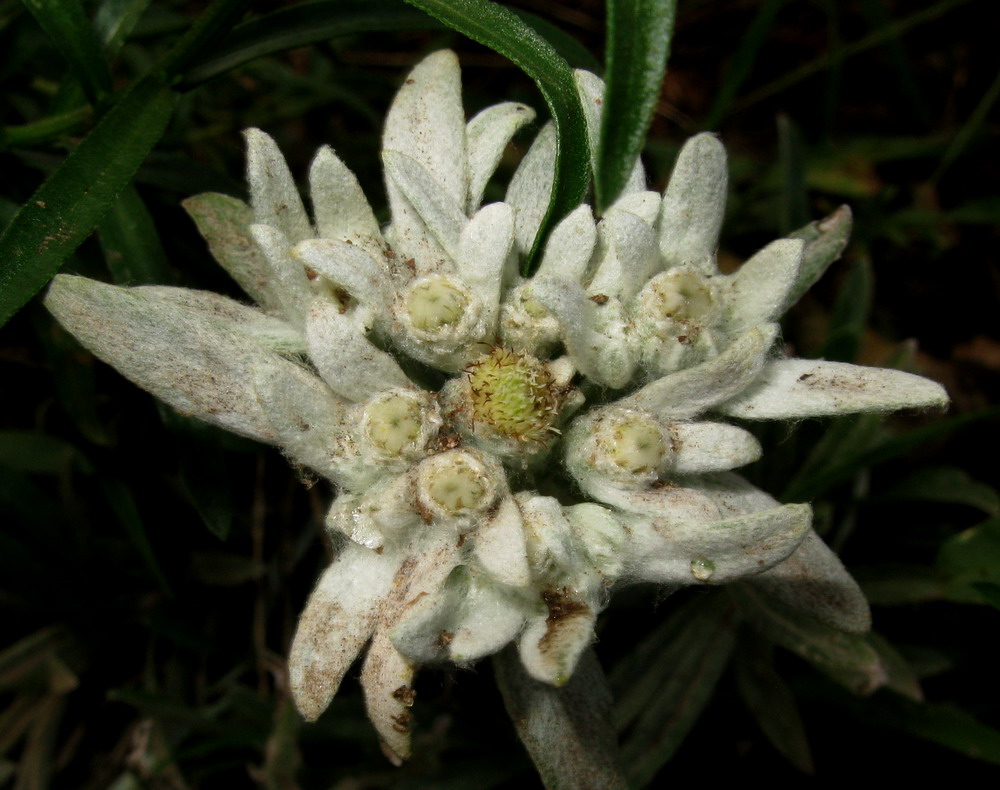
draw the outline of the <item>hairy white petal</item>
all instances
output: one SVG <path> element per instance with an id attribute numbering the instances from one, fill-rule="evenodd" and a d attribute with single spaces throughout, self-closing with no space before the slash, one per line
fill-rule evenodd
<path id="1" fill-rule="evenodd" d="M 513 497 L 507 496 L 501 503 L 496 513 L 477 530 L 474 551 L 477 560 L 483 569 L 498 581 L 517 587 L 527 585 L 530 579 L 524 531 L 520 511 Z"/>
<path id="2" fill-rule="evenodd" d="M 388 112 L 383 137 L 383 151 L 399 151 L 420 164 L 453 204 L 464 210 L 467 192 L 465 120 L 461 94 L 461 78 L 457 57 L 450 50 L 441 50 L 428 56 L 415 66 L 396 95 Z"/>
<path id="3" fill-rule="evenodd" d="M 411 732 L 412 724 L 410 710 L 415 696 L 413 682 L 416 671 L 415 665 L 401 654 L 393 644 L 386 629 L 380 627 L 375 633 L 368 648 L 362 670 L 361 679 L 368 717 L 379 734 L 383 753 L 397 767 L 411 755 Z"/>
<path id="4" fill-rule="evenodd" d="M 306 321 L 306 333 L 311 359 L 324 379 L 334 392 L 350 400 L 361 401 L 384 389 L 409 386 L 409 381 L 392 356 L 378 349 L 365 337 L 362 327 L 348 314 L 341 314 L 336 305 L 317 299 L 310 308 Z"/>
<path id="5" fill-rule="evenodd" d="M 247 173 L 255 222 L 272 227 L 285 235 L 292 243 L 313 237 L 314 232 L 291 174 L 278 146 L 270 136 L 258 129 L 251 128 L 244 131 L 247 147 Z"/>
<path id="6" fill-rule="evenodd" d="M 320 238 L 350 241 L 373 254 L 380 254 L 382 247 L 382 234 L 374 214 L 356 177 L 328 146 L 323 146 L 318 151 L 311 165 L 309 174 L 310 192 L 317 231 Z"/>
<path id="7" fill-rule="evenodd" d="M 466 127 L 469 167 L 469 181 L 466 211 L 470 214 L 474 213 L 481 203 L 485 187 L 500 161 L 506 147 L 516 132 L 526 124 L 534 120 L 535 112 L 528 106 L 513 102 L 504 102 L 484 109 L 470 120 Z"/>
<path id="8" fill-rule="evenodd" d="M 747 332 L 722 353 L 701 364 L 670 374 L 647 385 L 632 395 L 619 402 L 621 406 L 654 412 L 664 419 L 690 419 L 743 391 L 760 373 L 765 366 L 767 355 L 777 333 L 776 325 L 762 325 Z"/>
<path id="9" fill-rule="evenodd" d="M 556 149 L 556 137 L 554 125 L 550 122 L 544 125 L 518 167 L 509 184 L 505 200 L 514 210 L 515 226 L 515 237 L 519 251 L 524 254 L 530 251 L 548 206 L 554 178 Z"/>
<path id="10" fill-rule="evenodd" d="M 760 444 L 752 434 L 738 427 L 722 423 L 697 422 L 693 423 L 671 423 L 670 429 L 675 438 L 673 471 L 682 475 L 721 471 L 735 468 L 759 460 L 762 451 Z"/>
<path id="11" fill-rule="evenodd" d="M 634 517 L 625 521 L 633 534 L 629 572 L 637 580 L 683 585 L 698 582 L 720 584 L 763 572 L 787 558 L 810 533 L 811 509 L 806 505 L 785 505 L 773 509 L 708 523 L 689 519 L 681 519 L 666 514 L 662 517 Z"/>
<path id="12" fill-rule="evenodd" d="M 303 264 L 313 269 L 347 292 L 360 303 L 371 309 L 376 316 L 386 316 L 390 295 L 390 286 L 382 261 L 375 258 L 365 249 L 350 243 L 334 239 L 322 238 L 299 243 L 292 249 L 292 255 Z"/>
<path id="13" fill-rule="evenodd" d="M 680 152 L 662 201 L 660 213 L 659 241 L 661 256 L 667 266 L 688 265 L 705 274 L 716 273 L 715 255 L 725 206 L 728 177 L 725 150 L 716 136 L 704 132 L 688 140 Z"/>
<path id="14" fill-rule="evenodd" d="M 592 210 L 590 206 L 583 204 L 571 212 L 556 225 L 547 240 L 543 256 L 535 277 L 556 276 L 575 281 L 582 281 L 587 271 L 593 251 L 597 241 L 597 232 Z"/>
<path id="15" fill-rule="evenodd" d="M 425 534 L 411 546 L 407 557 L 397 573 L 384 606 L 363 666 L 361 678 L 369 717 L 381 737 L 387 756 L 397 761 L 409 757 L 411 721 L 409 711 L 414 695 L 411 685 L 416 665 L 400 653 L 391 640 L 392 629 L 418 607 L 421 600 L 441 587 L 457 563 L 457 552 L 454 537 L 443 532 Z"/>
<path id="16" fill-rule="evenodd" d="M 865 367 L 844 363 L 796 359 L 774 360 L 765 366 L 759 378 L 744 392 L 722 404 L 718 411 L 729 415 L 746 419 L 781 419 L 865 412 L 880 412 L 907 408 L 944 407 L 949 399 L 943 387 L 930 379 L 896 370 Z"/>
<path id="17" fill-rule="evenodd" d="M 470 663 L 498 651 L 515 638 L 523 627 L 526 614 L 531 607 L 523 598 L 523 593 L 493 582 L 489 579 L 472 574 L 470 587 L 462 603 L 448 642 L 448 655 L 454 661 L 461 664 Z"/>
<path id="18" fill-rule="evenodd" d="M 206 241 L 212 255 L 249 296 L 268 312 L 278 312 L 282 305 L 279 295 L 275 292 L 270 265 L 250 233 L 249 227 L 253 222 L 253 209 L 242 201 L 227 195 L 216 193 L 205 193 L 182 200 L 182 205 L 195 222 L 200 233 Z"/>
<path id="19" fill-rule="evenodd" d="M 275 443 L 276 433 L 261 407 L 253 385 L 253 370 L 267 367 L 294 368 L 295 364 L 280 357 L 243 328 L 256 322 L 272 320 L 230 300 L 181 289 L 147 288 L 123 288 L 69 275 L 58 275 L 53 281 L 45 301 L 47 308 L 78 341 L 137 385 L 149 391 L 179 411 L 251 438 Z M 232 319 L 235 313 L 245 314 L 248 320 L 244 325 Z"/>
<path id="20" fill-rule="evenodd" d="M 372 633 L 380 611 L 401 563 L 401 556 L 391 553 L 380 554 L 348 541 L 338 556 L 322 575 L 299 620 L 288 661 L 292 695 L 300 712 L 307 721 L 314 721 L 327 708 L 345 674 Z"/>
<path id="21" fill-rule="evenodd" d="M 594 628 L 597 612 L 592 603 L 567 588 L 548 592 L 549 609 L 543 614 L 536 615 L 528 621 L 518 643 L 521 660 L 529 675 L 537 680 L 557 686 L 561 686 L 568 682 L 584 649 L 595 639 Z"/>
<path id="22" fill-rule="evenodd" d="M 625 325 L 624 318 L 620 316 L 620 303 L 615 298 L 599 307 L 578 283 L 556 277 L 536 278 L 532 284 L 532 295 L 557 318 L 562 328 L 562 337 L 571 358 L 581 373 L 597 383 L 616 388 L 625 386 L 631 378 L 636 364 L 635 354 L 624 332 Z"/>
<path id="23" fill-rule="evenodd" d="M 774 321 L 780 317 L 790 291 L 796 280 L 801 262 L 805 242 L 798 239 L 779 239 L 764 247 L 743 264 L 738 271 L 729 277 L 728 309 L 726 318 L 729 331 L 739 333 L 753 326 Z"/>
<path id="24" fill-rule="evenodd" d="M 466 284 L 480 300 L 483 310 L 481 320 L 488 332 L 493 333 L 499 311 L 501 291 L 505 278 L 509 279 L 509 274 L 506 270 L 509 256 L 513 243 L 513 213 L 509 206 L 503 203 L 495 203 L 484 207 L 466 224 L 459 241 L 457 255 L 459 273 Z"/>
<path id="25" fill-rule="evenodd" d="M 626 211 L 609 210 L 604 219 L 597 227 L 603 256 L 587 289 L 590 294 L 616 297 L 625 302 L 631 300 L 656 270 L 659 265 L 653 228 L 638 216 Z"/>
<path id="26" fill-rule="evenodd" d="M 857 583 L 848 572 L 838 557 L 814 531 L 810 531 L 798 548 L 784 561 L 761 574 L 749 577 L 746 581 L 785 605 L 809 615 L 839 630 L 854 633 L 867 632 L 871 626 L 871 616 L 867 601 Z"/>
<path id="27" fill-rule="evenodd" d="M 456 259 L 459 239 L 464 228 L 468 221 L 461 203 L 455 201 L 453 196 L 441 188 L 432 175 L 419 161 L 399 151 L 385 150 L 383 155 L 386 177 L 397 186 L 410 205 L 417 213 L 425 226 L 452 260 Z"/>
<path id="28" fill-rule="evenodd" d="M 276 433 L 278 443 L 294 462 L 311 468 L 328 479 L 339 480 L 340 445 L 349 437 L 351 427 L 348 417 L 348 403 L 339 398 L 318 378 L 304 369 L 286 366 L 279 368 L 268 366 L 253 370 L 253 382 L 260 404 Z"/>
<path id="29" fill-rule="evenodd" d="M 249 227 L 250 234 L 261 250 L 267 262 L 270 274 L 271 289 L 280 305 L 282 314 L 287 320 L 298 328 L 303 326 L 305 313 L 312 298 L 312 294 L 304 268 L 301 263 L 291 256 L 291 243 L 288 236 L 280 230 L 269 225 L 256 224 Z"/>

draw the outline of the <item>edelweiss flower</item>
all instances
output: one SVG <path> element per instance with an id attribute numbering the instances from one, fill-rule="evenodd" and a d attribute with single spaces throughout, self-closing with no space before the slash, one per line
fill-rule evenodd
<path id="1" fill-rule="evenodd" d="M 513 134 L 534 116 L 521 104 L 499 104 L 464 122 L 457 59 L 439 51 L 414 68 L 389 110 L 382 149 L 392 222 L 381 230 L 356 179 L 329 148 L 320 149 L 310 170 L 311 218 L 273 141 L 257 129 L 247 133 L 251 207 L 222 195 L 203 195 L 186 203 L 218 260 L 257 303 L 253 308 L 214 294 L 175 288 L 119 288 L 72 276 L 57 277 L 46 300 L 50 310 L 87 348 L 178 410 L 281 448 L 294 463 L 310 468 L 340 488 L 326 522 L 338 553 L 305 606 L 289 659 L 293 694 L 305 718 L 319 717 L 367 642 L 361 677 L 370 716 L 392 760 L 408 756 L 414 671 L 421 665 L 446 660 L 466 665 L 515 640 L 528 673 L 551 684 L 565 683 L 592 637 L 594 622 L 614 587 L 641 580 L 675 586 L 749 580 L 775 596 L 847 630 L 865 630 L 868 607 L 849 574 L 811 529 L 808 505 L 781 505 L 728 470 L 757 459 L 761 449 L 750 433 L 730 424 L 701 420 L 708 413 L 747 419 L 771 419 L 942 404 L 946 397 L 938 385 L 907 373 L 777 357 L 774 321 L 812 275 L 801 270 L 803 256 L 834 258 L 824 229 L 772 243 L 731 276 L 717 274 L 714 255 L 725 192 L 725 158 L 717 139 L 702 134 L 685 146 L 664 197 L 648 192 L 638 163 L 628 190 L 597 224 L 588 206 L 578 207 L 553 230 L 536 276 L 524 280 L 517 269 L 540 227 L 554 168 L 554 132 L 544 126 L 519 167 L 503 202 L 479 207 L 486 184 Z M 581 71 L 577 80 L 596 141 L 600 80 Z M 566 491 L 557 471 L 563 463 L 580 490 Z M 625 391 L 609 403 L 609 388 Z"/>

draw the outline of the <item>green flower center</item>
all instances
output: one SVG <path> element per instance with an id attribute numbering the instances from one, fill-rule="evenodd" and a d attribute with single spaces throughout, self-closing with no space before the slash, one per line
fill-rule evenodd
<path id="1" fill-rule="evenodd" d="M 663 461 L 668 449 L 658 426 L 650 419 L 642 417 L 632 417 L 614 426 L 612 430 L 612 438 L 610 456 L 615 464 L 628 472 L 636 474 L 645 474 L 657 469 Z"/>
<path id="2" fill-rule="evenodd" d="M 556 433 L 553 424 L 558 414 L 559 400 L 558 389 L 547 367 L 533 356 L 498 347 L 478 360 L 466 369 L 470 388 L 473 422 L 484 423 L 501 436 L 525 442 L 543 442 Z"/>
<path id="3" fill-rule="evenodd" d="M 372 443 L 390 455 L 398 455 L 409 445 L 413 444 L 420 436 L 423 423 L 420 404 L 413 398 L 397 392 L 388 394 L 369 404 L 364 413 L 364 426 L 367 434 Z"/>
<path id="4" fill-rule="evenodd" d="M 704 276 L 684 269 L 674 269 L 662 273 L 653 278 L 647 286 L 643 305 L 651 314 L 683 323 L 703 324 L 710 318 L 715 308 L 715 299 L 711 287 Z"/>
<path id="5" fill-rule="evenodd" d="M 464 293 L 441 276 L 422 280 L 411 288 L 405 299 L 407 311 L 414 328 L 427 332 L 432 332 L 459 321 L 467 309 L 468 301 Z"/>

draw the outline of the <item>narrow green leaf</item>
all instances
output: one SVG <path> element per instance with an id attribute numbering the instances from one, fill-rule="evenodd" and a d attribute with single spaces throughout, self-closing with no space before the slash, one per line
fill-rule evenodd
<path id="1" fill-rule="evenodd" d="M 700 607 L 700 616 L 691 619 L 672 642 L 656 659 L 667 671 L 659 687 L 646 686 L 649 692 L 642 710 L 632 727 L 623 734 L 622 757 L 630 784 L 637 787 L 645 786 L 673 756 L 706 706 L 731 656 L 735 640 L 732 610 L 722 595 L 714 595 Z"/>
<path id="2" fill-rule="evenodd" d="M 174 279 L 158 236 L 153 220 L 137 190 L 129 184 L 123 190 L 97 228 L 98 235 L 107 265 L 116 283 L 125 285 L 166 284 Z"/>
<path id="3" fill-rule="evenodd" d="M 800 131 L 790 118 L 782 112 L 777 119 L 781 192 L 779 223 L 779 231 L 783 236 L 791 233 L 793 228 L 799 228 L 808 222 L 808 196 L 805 179 L 805 159 Z"/>
<path id="4" fill-rule="evenodd" d="M 595 190 L 598 213 L 603 212 L 621 193 L 644 146 L 646 137 L 660 93 L 673 30 L 677 0 L 607 0 L 606 89 L 604 98 L 595 177 Z"/>
<path id="5" fill-rule="evenodd" d="M 755 17 L 741 38 L 740 43 L 731 61 L 726 69 L 723 81 L 716 94 L 715 100 L 703 124 L 705 130 L 715 130 L 752 71 L 758 54 L 772 27 L 777 13 L 786 0 L 766 0 L 760 6 Z"/>
<path id="6" fill-rule="evenodd" d="M 91 443 L 103 446 L 111 445 L 112 439 L 108 425 L 99 413 L 95 368 L 92 357 L 52 317 L 47 311 L 30 311 L 31 320 L 37 337 L 44 351 L 46 362 L 52 374 L 56 395 L 62 408 L 68 415 L 82 435 Z"/>
<path id="7" fill-rule="evenodd" d="M 4 323 L 55 275 L 64 260 L 92 231 L 161 135 L 172 114 L 177 96 L 158 76 L 152 76 L 141 81 L 116 104 L 53 174 L 21 208 L 0 238 L 0 326 Z"/>
<path id="8" fill-rule="evenodd" d="M 1000 609 L 1000 584 L 987 582 L 974 582 L 971 586 L 982 598 L 987 603 L 995 608 Z"/>
<path id="9" fill-rule="evenodd" d="M 133 545 L 144 562 L 148 570 L 166 595 L 172 596 L 170 586 L 157 558 L 156 553 L 146 533 L 146 528 L 129 488 L 122 481 L 101 475 L 98 480 L 108 502 L 120 521 Z"/>
<path id="10" fill-rule="evenodd" d="M 764 99 L 788 89 L 799 82 L 836 65 L 847 59 L 879 45 L 891 38 L 896 38 L 919 26 L 933 21 L 972 0 L 942 0 L 936 4 L 919 10 L 897 21 L 889 27 L 878 30 L 855 41 L 824 54 L 812 61 L 796 68 L 788 70 L 781 76 L 734 101 L 730 108 L 731 114 L 743 110 Z"/>
<path id="11" fill-rule="evenodd" d="M 534 268 L 549 232 L 556 223 L 584 200 L 590 177 L 590 157 L 585 118 L 570 67 L 553 46 L 517 16 L 502 6 L 488 0 L 405 0 L 452 28 L 507 57 L 535 81 L 551 111 L 557 132 L 556 172 L 548 208 L 522 272 L 527 276 Z"/>
<path id="12" fill-rule="evenodd" d="M 748 633 L 741 640 L 734 662 L 737 687 L 741 697 L 760 728 L 774 747 L 799 770 L 810 775 L 814 772 L 812 757 L 804 726 L 791 690 L 774 666 L 772 646 L 766 642 Z"/>
<path id="13" fill-rule="evenodd" d="M 107 54 L 112 57 L 117 54 L 140 18 L 149 5 L 150 0 L 103 0 L 96 11 L 93 24 L 95 30 L 103 43 Z"/>
<path id="14" fill-rule="evenodd" d="M 879 497 L 876 501 L 922 501 L 961 504 L 978 509 L 991 516 L 1000 516 L 1000 493 L 995 487 L 974 479 L 964 470 L 959 467 L 925 467 L 901 481 Z"/>
<path id="15" fill-rule="evenodd" d="M 1000 96 L 1000 70 L 968 119 L 958 133 L 954 135 L 938 166 L 930 180 L 931 184 L 937 184 L 953 162 L 962 154 L 974 137 L 979 131 Z"/>
<path id="16" fill-rule="evenodd" d="M 941 545 L 936 562 L 937 569 L 948 577 L 945 597 L 960 602 L 983 602 L 983 597 L 974 585 L 986 583 L 1000 585 L 1000 518 L 991 518 L 950 538 Z"/>
<path id="17" fill-rule="evenodd" d="M 870 694 L 888 682 L 888 675 L 879 654 L 868 642 L 864 636 L 842 632 L 805 615 L 800 614 L 766 599 L 747 585 L 742 585 L 733 597 L 750 624 L 764 636 L 800 656 L 837 682 L 854 693 L 864 695 Z"/>
<path id="18" fill-rule="evenodd" d="M 902 456 L 927 442 L 940 437 L 947 437 L 962 429 L 1000 416 L 1000 408 L 993 407 L 970 414 L 966 414 L 941 420 L 898 436 L 886 434 L 868 443 L 867 447 L 858 446 L 852 453 L 830 459 L 830 463 L 815 474 L 795 480 L 782 495 L 783 500 L 787 497 L 787 501 L 810 501 L 820 496 L 830 488 L 854 476 L 862 468 L 875 465 Z M 865 421 L 872 421 L 876 426 L 879 418 L 873 415 L 867 415 L 857 420 L 859 425 Z"/>
<path id="19" fill-rule="evenodd" d="M 611 717 L 611 697 L 604 674 L 592 650 L 585 650 L 568 684 L 560 688 L 536 681 L 525 672 L 516 650 L 510 646 L 495 656 L 494 671 L 508 713 L 521 739 L 533 760 L 547 790 L 626 790 L 618 765 L 617 747 Z"/>
<path id="20" fill-rule="evenodd" d="M 257 17 L 235 27 L 218 48 L 204 53 L 190 65 L 184 76 L 183 86 L 190 87 L 206 81 L 261 56 L 361 32 L 382 32 L 439 28 L 440 24 L 423 13 L 393 0 L 315 0 L 279 10 Z"/>
<path id="21" fill-rule="evenodd" d="M 46 474 L 58 474 L 67 470 L 68 466 L 76 452 L 74 447 L 67 442 L 39 431 L 0 430 L 0 463 L 22 472 Z"/>
<path id="22" fill-rule="evenodd" d="M 869 644 L 876 650 L 880 657 L 887 674 L 887 688 L 916 702 L 922 702 L 924 698 L 918 677 L 906 659 L 888 640 L 876 633 L 867 633 L 865 637 Z"/>
<path id="23" fill-rule="evenodd" d="M 54 46 L 66 60 L 74 77 L 78 79 L 91 103 L 97 106 L 111 91 L 111 75 L 98 38 L 79 1 L 75 0 L 22 0 L 25 6 L 45 32 Z"/>
<path id="24" fill-rule="evenodd" d="M 891 606 L 906 605 L 942 599 L 944 592 L 946 579 L 939 573 L 922 565 L 906 565 L 893 564 L 865 567 L 852 567 L 852 574 L 858 582 L 870 603 L 879 606 Z"/>
<path id="25" fill-rule="evenodd" d="M 880 694 L 870 700 L 860 701 L 832 693 L 825 696 L 830 702 L 849 709 L 868 724 L 905 733 L 989 764 L 1000 765 L 1000 731 L 981 722 L 968 713 L 950 704 L 920 703 L 894 694 Z"/>
<path id="26" fill-rule="evenodd" d="M 819 356 L 825 359 L 849 362 L 855 361 L 860 350 L 863 336 L 870 315 L 874 291 L 874 273 L 868 254 L 862 253 L 855 258 L 839 291 L 831 313 L 827 337 Z"/>
<path id="27" fill-rule="evenodd" d="M 236 24 L 241 16 L 251 4 L 251 0 L 216 0 L 206 10 L 198 15 L 197 20 L 171 50 L 162 69 L 169 78 L 182 78 L 187 68 L 219 44 Z"/>

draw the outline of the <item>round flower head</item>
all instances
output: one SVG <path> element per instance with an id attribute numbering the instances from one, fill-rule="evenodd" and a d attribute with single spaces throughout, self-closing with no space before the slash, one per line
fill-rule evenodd
<path id="1" fill-rule="evenodd" d="M 779 419 L 943 404 L 940 386 L 907 373 L 783 357 L 773 350 L 779 315 L 840 252 L 850 223 L 847 211 L 763 248 L 732 275 L 719 274 L 714 258 L 726 192 L 725 150 L 713 135 L 698 135 L 684 146 L 664 195 L 649 192 L 639 163 L 623 195 L 597 222 L 589 206 L 575 208 L 552 229 L 534 277 L 517 274 L 542 222 L 554 174 L 555 138 L 551 124 L 541 128 L 500 202 L 480 207 L 483 191 L 512 136 L 534 117 L 528 107 L 510 102 L 487 108 L 466 123 L 455 54 L 442 50 L 422 60 L 405 80 L 387 115 L 382 151 L 391 221 L 381 229 L 356 179 L 330 148 L 320 149 L 309 170 L 311 217 L 274 142 L 260 130 L 247 132 L 250 206 L 223 195 L 202 195 L 185 202 L 213 253 L 256 304 L 250 307 L 216 294 L 162 287 L 120 288 L 65 274 L 55 278 L 46 304 L 62 324 L 97 355 L 177 409 L 282 449 L 289 459 L 331 481 L 338 491 L 325 522 L 336 555 L 307 602 L 288 657 L 292 691 L 301 714 L 313 720 L 326 708 L 355 659 L 364 651 L 361 678 L 369 714 L 394 762 L 409 756 L 414 674 L 421 665 L 447 661 L 466 665 L 515 642 L 529 675 L 556 686 L 568 681 L 610 595 L 621 585 L 645 580 L 670 587 L 743 581 L 848 631 L 867 628 L 867 607 L 854 581 L 811 529 L 808 505 L 781 505 L 729 471 L 756 459 L 762 450 L 751 434 L 723 419 Z M 602 85 L 594 75 L 580 71 L 576 77 L 595 151 Z"/>

